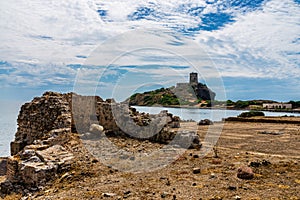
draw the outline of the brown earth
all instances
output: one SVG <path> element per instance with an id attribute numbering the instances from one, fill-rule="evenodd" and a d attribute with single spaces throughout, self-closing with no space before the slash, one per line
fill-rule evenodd
<path id="1" fill-rule="evenodd" d="M 186 151 L 170 164 L 158 170 L 140 173 L 126 172 L 105 165 L 101 162 L 89 155 L 87 151 L 82 148 L 80 141 L 75 134 L 66 146 L 76 155 L 78 159 L 71 172 L 64 174 L 57 180 L 31 196 L 27 199 L 38 199 L 42 200 L 49 199 L 155 199 L 273 199 L 300 199 L 300 124 L 269 123 L 251 122 L 226 122 L 224 126 L 216 147 L 204 156 L 202 150 L 191 149 Z M 132 152 L 132 156 L 115 158 L 127 160 L 138 159 L 137 153 L 149 154 L 164 145 L 131 139 L 117 138 L 108 138 L 112 143 L 126 151 Z M 211 126 L 198 126 L 198 132 L 203 142 L 209 128 L 209 139 L 219 136 L 215 132 L 218 128 L 222 128 L 222 123 L 216 123 Z M 250 166 L 255 174 L 252 180 L 244 180 L 237 178 L 237 169 L 242 166 Z M 187 130 L 197 126 L 193 122 L 181 123 L 182 128 Z M 11 195 L 5 199 L 20 199 L 19 195 Z M 89 146 L 93 146 L 93 141 L 85 141 Z M 260 133 L 281 133 L 276 135 Z M 203 150 L 209 143 L 203 143 Z"/>

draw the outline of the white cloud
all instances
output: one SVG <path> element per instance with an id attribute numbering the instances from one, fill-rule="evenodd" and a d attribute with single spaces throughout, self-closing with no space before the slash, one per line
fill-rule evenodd
<path id="1" fill-rule="evenodd" d="M 300 71 L 299 54 L 295 54 L 299 52 L 300 46 L 299 42 L 292 42 L 300 39 L 300 28 L 299 24 L 300 18 L 300 7 L 292 1 L 286 1 L 274 0 L 265 4 L 262 9 L 242 15 L 238 15 L 236 22 L 227 26 L 223 29 L 217 31 L 200 33 L 197 40 L 204 45 L 218 65 L 222 66 L 221 70 L 224 76 L 252 76 L 280 78 L 292 77 L 297 78 Z M 222 57 L 232 60 L 231 64 L 222 62 Z M 289 55 L 288 52 L 293 52 L 294 55 Z"/>
<path id="2" fill-rule="evenodd" d="M 268 1 L 258 10 L 247 8 L 240 9 L 229 7 L 226 3 L 231 1 L 213 1 L 217 4 L 207 4 L 207 1 L 192 0 L 184 1 L 167 0 L 163 1 L 155 0 L 148 2 L 141 0 L 112 0 L 108 1 L 92 0 L 38 0 L 30 1 L 21 0 L 17 1 L 0 1 L 0 59 L 12 63 L 16 71 L 1 75 L 0 79 L 8 84 L 13 83 L 18 83 L 30 86 L 39 85 L 45 85 L 49 83 L 64 84 L 73 82 L 77 71 L 65 65 L 70 64 L 83 64 L 90 54 L 107 39 L 130 30 L 140 28 L 158 28 L 168 27 L 179 32 L 198 26 L 202 22 L 201 15 L 218 11 L 216 5 L 223 6 L 222 12 L 232 15 L 235 21 L 218 30 L 197 32 L 193 35 L 183 36 L 194 40 L 202 48 L 210 54 L 223 76 L 232 77 L 270 77 L 275 79 L 289 77 L 297 80 L 300 71 L 299 66 L 300 10 L 299 6 L 291 0 L 284 1 L 276 0 Z M 150 64 L 179 65 L 183 63 L 180 59 L 174 59 L 169 55 L 161 53 L 161 58 L 149 52 L 145 54 L 133 52 L 131 54 L 118 60 L 115 64 L 123 65 L 136 64 Z M 147 70 L 130 68 L 129 71 L 136 73 L 146 72 L 157 78 L 164 77 L 167 82 L 173 80 L 175 74 L 165 68 Z M 131 20 L 127 17 L 133 14 L 138 8 L 146 6 L 154 10 L 146 19 L 136 20 Z M 120 55 L 129 44 L 125 42 L 113 48 L 107 48 L 102 57 Z M 184 51 L 180 50 L 181 54 L 189 60 L 196 60 L 200 58 L 192 48 Z M 202 13 L 198 15 L 188 14 L 189 9 L 198 7 L 203 9 Z M 106 16 L 99 16 L 98 9 L 106 11 Z M 143 45 L 151 45 L 151 41 L 144 40 Z M 168 41 L 174 40 L 174 35 L 169 36 Z M 166 45 L 165 40 L 161 40 L 162 44 Z M 89 70 L 86 74 L 90 74 L 93 70 Z M 189 69 L 181 71 L 188 73 Z M 205 62 L 200 66 L 206 66 Z M 70 76 L 62 76 L 66 73 Z"/>

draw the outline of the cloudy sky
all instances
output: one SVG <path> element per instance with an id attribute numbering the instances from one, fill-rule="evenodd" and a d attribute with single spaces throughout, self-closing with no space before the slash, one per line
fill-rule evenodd
<path id="1" fill-rule="evenodd" d="M 112 97 L 122 100 L 134 92 L 159 87 L 167 87 L 187 80 L 189 72 L 197 71 L 201 80 L 217 91 L 217 99 L 271 99 L 279 101 L 300 100 L 300 0 L 294 0 L 175 0 L 153 1 L 131 0 L 112 0 L 108 1 L 92 0 L 13 0 L 11 1 L 0 1 L 0 84 L 2 101 L 29 101 L 34 96 L 40 96 L 46 89 L 62 92 L 76 91 L 84 93 L 95 93 L 105 98 Z M 220 94 L 224 89 L 224 95 Z"/>

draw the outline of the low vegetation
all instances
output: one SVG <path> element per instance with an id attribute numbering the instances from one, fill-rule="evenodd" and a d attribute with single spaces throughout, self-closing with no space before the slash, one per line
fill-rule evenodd
<path id="1" fill-rule="evenodd" d="M 244 112 L 237 116 L 240 117 L 248 117 L 261 116 L 265 116 L 265 114 L 263 112 L 259 111 L 252 111 L 248 112 Z"/>

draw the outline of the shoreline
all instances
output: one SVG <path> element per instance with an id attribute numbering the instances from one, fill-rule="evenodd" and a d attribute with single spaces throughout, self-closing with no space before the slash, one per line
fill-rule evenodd
<path id="1" fill-rule="evenodd" d="M 150 106 L 144 105 L 129 105 L 132 107 L 154 107 L 159 108 L 157 107 L 168 108 L 177 108 L 194 109 L 200 109 L 217 110 L 230 110 L 243 111 L 247 112 L 248 111 L 259 111 L 266 112 L 283 113 L 293 113 L 300 114 L 300 110 L 263 110 L 258 110 L 244 109 L 240 109 L 228 107 L 207 107 L 189 106 L 171 105 L 166 106 L 160 105 L 154 105 Z"/>

